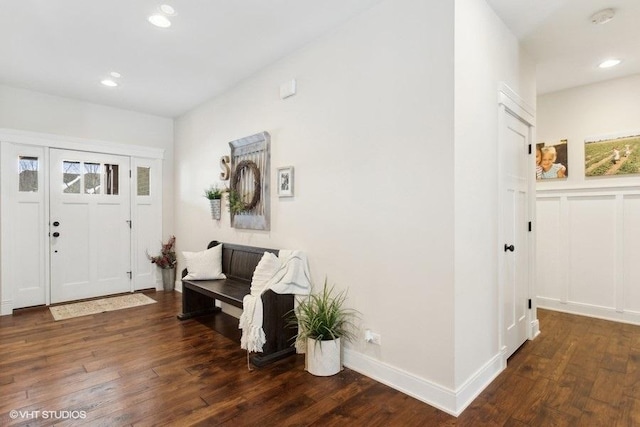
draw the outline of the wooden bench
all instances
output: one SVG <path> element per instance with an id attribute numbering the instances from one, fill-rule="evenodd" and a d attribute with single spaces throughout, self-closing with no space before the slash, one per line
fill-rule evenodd
<path id="1" fill-rule="evenodd" d="M 182 280 L 182 313 L 177 316 L 181 321 L 199 316 L 215 313 L 221 310 L 214 302 L 218 300 L 239 308 L 243 308 L 243 297 L 250 293 L 251 282 L 254 270 L 265 252 L 271 252 L 278 256 L 278 250 L 223 243 L 222 253 L 222 271 L 228 278 L 219 280 Z M 287 314 L 294 308 L 294 296 L 290 294 L 278 294 L 269 290 L 262 294 L 263 310 L 263 329 L 267 338 L 262 353 L 252 355 L 251 362 L 255 365 L 260 367 L 295 353 L 293 338 L 297 333 L 297 328 L 288 325 Z M 221 243 L 213 240 L 207 247 L 211 248 Z M 187 273 L 186 268 L 182 273 L 183 279 Z"/>

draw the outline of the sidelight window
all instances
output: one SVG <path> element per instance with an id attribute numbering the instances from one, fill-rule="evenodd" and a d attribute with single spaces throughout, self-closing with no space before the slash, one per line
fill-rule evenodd
<path id="1" fill-rule="evenodd" d="M 150 167 L 137 167 L 137 196 L 150 196 Z"/>
<path id="2" fill-rule="evenodd" d="M 39 166 L 38 157 L 20 156 L 19 159 L 19 192 L 38 192 L 38 172 Z"/>

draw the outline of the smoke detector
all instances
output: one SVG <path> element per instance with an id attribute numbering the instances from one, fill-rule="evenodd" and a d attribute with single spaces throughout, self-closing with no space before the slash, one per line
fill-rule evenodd
<path id="1" fill-rule="evenodd" d="M 613 19 L 615 15 L 614 9 L 609 8 L 597 12 L 593 14 L 590 18 L 592 24 L 597 25 L 605 24 Z"/>

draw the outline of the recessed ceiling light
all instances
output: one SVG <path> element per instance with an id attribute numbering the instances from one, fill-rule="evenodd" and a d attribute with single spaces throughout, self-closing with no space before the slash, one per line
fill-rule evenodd
<path id="1" fill-rule="evenodd" d="M 117 87 L 118 85 L 118 83 L 110 79 L 104 79 L 100 82 L 105 86 L 112 87 Z"/>
<path id="2" fill-rule="evenodd" d="M 167 4 L 164 4 L 160 6 L 160 10 L 167 15 L 172 16 L 175 14 L 175 9 L 171 6 Z"/>
<path id="3" fill-rule="evenodd" d="M 148 19 L 149 22 L 154 25 L 161 28 L 167 28 L 171 26 L 171 23 L 168 18 L 163 15 L 157 14 L 150 16 Z"/>
<path id="4" fill-rule="evenodd" d="M 606 60 L 599 64 L 599 67 L 602 68 L 608 68 L 613 67 L 621 63 L 621 60 L 617 59 L 608 59 L 610 60 Z"/>
<path id="5" fill-rule="evenodd" d="M 121 76 L 121 74 L 117 72 L 113 71 L 109 73 L 111 74 L 110 75 L 115 78 L 120 78 Z"/>

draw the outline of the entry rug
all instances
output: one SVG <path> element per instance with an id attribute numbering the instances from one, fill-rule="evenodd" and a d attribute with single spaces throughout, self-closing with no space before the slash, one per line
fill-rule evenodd
<path id="1" fill-rule="evenodd" d="M 155 303 L 158 302 L 141 293 L 135 293 L 126 295 L 100 299 L 50 307 L 51 313 L 56 321 L 117 310 Z"/>

